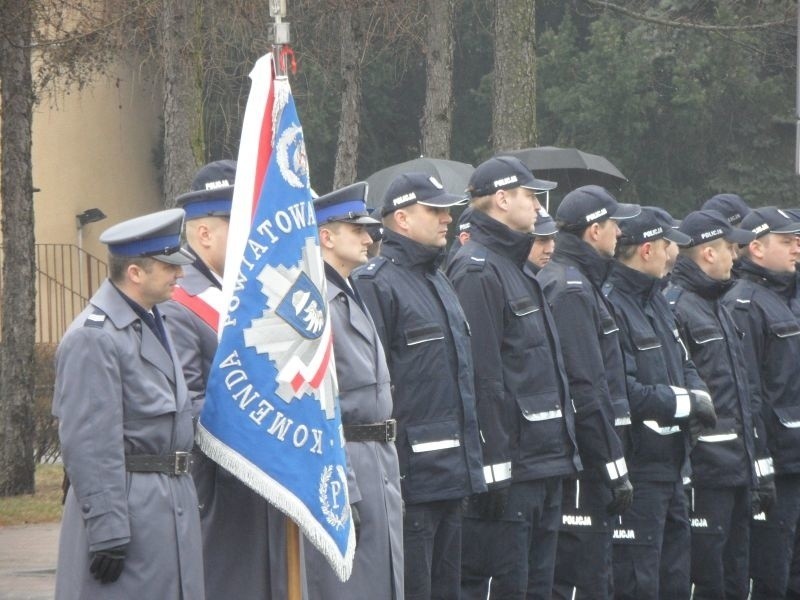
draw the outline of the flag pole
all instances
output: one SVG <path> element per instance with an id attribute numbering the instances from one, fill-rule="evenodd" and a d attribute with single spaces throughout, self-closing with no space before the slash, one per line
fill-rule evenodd
<path id="1" fill-rule="evenodd" d="M 296 523 L 288 517 L 285 517 L 286 527 L 287 576 L 287 594 L 288 600 L 302 600 L 301 564 L 300 557 L 300 538 L 299 529 Z"/>
<path id="2" fill-rule="evenodd" d="M 287 571 L 287 600 L 302 600 L 302 587 L 300 549 L 300 535 L 298 526 L 291 518 L 285 516 Z M 289 23 L 283 21 L 287 14 L 286 7 L 287 0 L 269 0 L 270 16 L 274 18 L 273 41 L 273 53 L 276 78 L 287 78 L 287 66 L 282 54 L 283 47 L 290 42 L 290 32 Z"/>

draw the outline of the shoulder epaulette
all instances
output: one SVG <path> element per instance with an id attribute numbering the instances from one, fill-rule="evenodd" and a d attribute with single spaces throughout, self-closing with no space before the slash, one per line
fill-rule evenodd
<path id="1" fill-rule="evenodd" d="M 614 287 L 612 283 L 608 282 L 604 282 L 601 288 L 602 293 L 604 297 L 608 298 Z"/>
<path id="2" fill-rule="evenodd" d="M 664 296 L 669 304 L 673 307 L 675 305 L 682 294 L 684 290 L 683 288 L 675 285 L 670 285 L 664 292 Z"/>
<path id="3" fill-rule="evenodd" d="M 102 328 L 105 320 L 107 318 L 106 314 L 99 309 L 95 308 L 92 314 L 89 315 L 82 326 L 86 327 Z"/>
<path id="4" fill-rule="evenodd" d="M 486 264 L 486 259 L 488 252 L 486 248 L 482 245 L 474 244 L 468 253 L 464 253 L 464 259 L 467 264 L 467 271 L 482 271 Z"/>
<path id="5" fill-rule="evenodd" d="M 583 289 L 584 277 L 580 270 L 576 266 L 570 265 L 565 268 L 565 283 L 567 291 L 579 291 Z"/>
<path id="6" fill-rule="evenodd" d="M 369 279 L 374 278 L 377 273 L 388 261 L 385 257 L 378 256 L 371 259 L 367 264 L 353 272 L 352 277 L 355 279 Z"/>

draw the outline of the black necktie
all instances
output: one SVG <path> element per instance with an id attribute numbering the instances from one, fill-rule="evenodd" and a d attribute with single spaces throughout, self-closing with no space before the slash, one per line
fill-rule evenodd
<path id="1" fill-rule="evenodd" d="M 152 313 L 150 312 L 145 312 L 145 320 L 147 324 L 162 344 L 169 355 L 170 353 L 170 349 L 161 316 L 156 307 L 153 307 Z"/>

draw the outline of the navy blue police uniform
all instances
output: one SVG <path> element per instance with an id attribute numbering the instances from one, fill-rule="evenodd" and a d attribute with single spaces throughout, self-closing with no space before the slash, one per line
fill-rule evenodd
<path id="1" fill-rule="evenodd" d="M 694 410 L 695 398 L 701 394 L 710 403 L 706 387 L 689 358 L 670 307 L 661 293 L 661 280 L 617 261 L 603 287 L 604 293 L 616 310 L 627 377 L 628 396 L 631 412 L 630 438 L 628 442 L 627 463 L 635 491 L 632 507 L 620 518 L 614 533 L 614 582 L 616 598 L 688 598 L 690 591 L 690 534 L 687 496 L 684 491 L 682 474 L 689 450 L 688 420 Z M 674 235 L 653 211 L 643 208 L 640 216 L 620 223 L 623 233 L 619 243 L 634 245 Z"/>
<path id="2" fill-rule="evenodd" d="M 613 308 L 602 295 L 601 286 L 614 259 L 604 256 L 580 237 L 585 226 L 611 218 L 630 218 L 639 213 L 639 206 L 621 205 L 605 190 L 596 186 L 586 186 L 568 193 L 559 206 L 556 217 L 561 227 L 552 259 L 538 274 L 557 326 L 569 382 L 570 393 L 576 412 L 576 435 L 584 470 L 577 479 L 565 481 L 555 575 L 554 598 L 613 598 L 612 557 L 612 535 L 616 516 L 629 506 L 632 496 L 621 439 L 630 423 L 624 367 Z"/>
<path id="3" fill-rule="evenodd" d="M 423 245 L 387 227 L 380 255 L 352 273 L 354 284 L 372 316 L 385 351 L 393 388 L 393 416 L 397 421 L 397 446 L 405 511 L 404 524 L 405 584 L 406 598 L 457 598 L 460 569 L 461 522 L 461 500 L 469 495 L 485 490 L 476 417 L 469 325 L 451 285 L 439 268 L 444 253 L 439 248 Z M 460 200 L 444 192 L 420 173 L 398 176 L 387 192 L 386 200 L 392 210 L 415 202 L 448 207 Z"/>
<path id="4" fill-rule="evenodd" d="M 711 278 L 690 256 L 680 255 L 665 295 L 676 317 L 681 333 L 698 372 L 709 388 L 717 416 L 717 427 L 699 436 L 691 454 L 692 487 L 690 491 L 691 546 L 691 575 L 695 598 L 747 598 L 749 591 L 749 539 L 751 508 L 751 489 L 755 487 L 755 445 L 745 358 L 741 335 L 729 311 L 720 301 L 734 281 Z M 727 242 L 746 244 L 755 237 L 751 232 L 732 228 L 720 212 L 703 210 L 688 214 L 679 230 L 693 238 L 689 246 L 705 245 L 723 237 Z"/>
<path id="5" fill-rule="evenodd" d="M 536 279 L 523 271 L 533 240 L 531 234 L 515 231 L 476 208 L 471 217 L 471 236 L 447 269 L 472 327 L 477 410 L 483 448 L 484 472 L 489 492 L 472 498 L 464 522 L 464 547 L 461 597 L 466 598 L 486 598 L 491 577 L 491 597 L 503 598 L 550 597 L 558 531 L 561 518 L 562 479 L 582 468 L 575 443 L 575 417 L 555 326 L 544 295 Z M 504 157 L 488 161 L 477 168 L 470 183 L 473 197 L 495 193 L 499 189 L 541 185 L 520 162 Z"/>
<path id="6" fill-rule="evenodd" d="M 792 562 L 790 570 L 790 575 L 787 593 L 787 599 L 792 600 L 800 600 L 800 529 L 795 534 L 795 542 Z M 795 296 L 791 305 L 794 314 L 800 318 L 800 271 L 797 271 L 795 282 Z M 789 212 L 795 220 L 800 220 L 800 209 L 794 209 Z"/>
<path id="7" fill-rule="evenodd" d="M 724 298 L 725 305 L 730 309 L 737 324 L 743 332 L 751 395 L 751 404 L 758 440 L 765 440 L 774 467 L 775 505 L 772 510 L 754 515 L 751 531 L 751 555 L 752 599 L 786 597 L 790 569 L 800 513 L 800 373 L 797 369 L 796 358 L 800 350 L 800 321 L 791 306 L 795 295 L 795 272 L 781 273 L 769 270 L 744 257 L 739 261 L 737 282 Z M 788 234 L 800 232 L 800 224 L 787 213 L 773 207 L 754 209 L 741 223 L 741 228 L 750 230 L 760 237 L 771 233 Z"/>
<path id="8" fill-rule="evenodd" d="M 535 228 L 532 232 L 534 239 L 534 247 L 537 242 L 545 239 L 554 241 L 558 230 L 555 222 L 545 209 L 541 208 L 538 212 L 535 224 Z M 528 274 L 535 277 L 540 271 L 542 267 L 531 260 L 530 255 L 525 265 L 524 269 Z"/>

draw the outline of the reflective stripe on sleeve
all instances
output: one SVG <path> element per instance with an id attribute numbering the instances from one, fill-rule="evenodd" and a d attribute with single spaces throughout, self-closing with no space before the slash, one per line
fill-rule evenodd
<path id="1" fill-rule="evenodd" d="M 763 459 L 755 460 L 755 469 L 757 477 L 763 477 L 768 476 L 774 474 L 773 462 L 772 458 L 767 458 Z"/>
<path id="2" fill-rule="evenodd" d="M 678 419 L 689 416 L 691 409 L 690 397 L 688 391 L 684 388 L 670 386 L 675 397 L 676 407 L 674 418 Z"/>
<path id="3" fill-rule="evenodd" d="M 606 464 L 606 468 L 609 476 L 609 479 L 613 481 L 619 479 L 627 474 L 627 466 L 624 457 L 610 462 Z"/>
<path id="4" fill-rule="evenodd" d="M 680 426 L 674 425 L 676 426 L 661 427 L 656 421 L 648 420 L 643 422 L 643 424 L 650 429 L 660 435 L 669 435 L 674 434 L 680 432 Z"/>
<path id="5" fill-rule="evenodd" d="M 486 484 L 490 484 L 507 480 L 511 478 L 511 461 L 503 463 L 499 463 L 494 465 L 490 465 L 483 467 Z"/>

